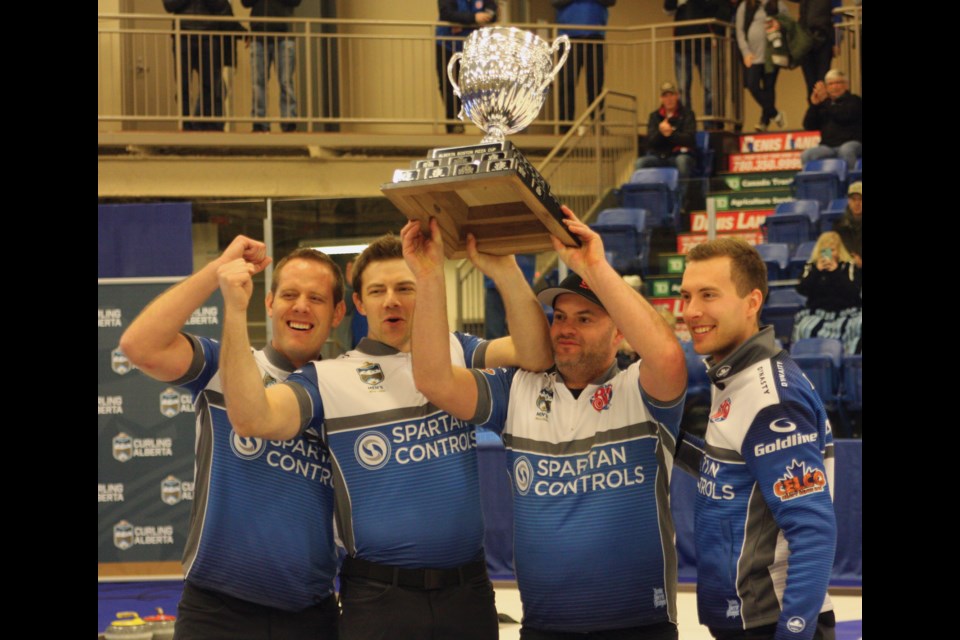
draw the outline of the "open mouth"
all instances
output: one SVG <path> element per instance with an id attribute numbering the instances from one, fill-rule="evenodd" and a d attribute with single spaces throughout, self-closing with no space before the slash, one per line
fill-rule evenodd
<path id="1" fill-rule="evenodd" d="M 309 331 L 313 329 L 314 325 L 310 323 L 295 321 L 287 321 L 287 326 L 291 329 L 297 331 Z"/>
<path id="2" fill-rule="evenodd" d="M 385 322 L 392 324 L 396 324 L 399 323 L 403 321 L 403 319 L 398 317 L 389 317 L 385 319 Z"/>
<path id="3" fill-rule="evenodd" d="M 692 329 L 692 333 L 695 335 L 703 335 L 713 330 L 715 326 L 697 326 Z"/>

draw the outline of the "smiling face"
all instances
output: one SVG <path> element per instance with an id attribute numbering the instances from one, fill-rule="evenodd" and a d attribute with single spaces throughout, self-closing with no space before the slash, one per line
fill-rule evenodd
<path id="1" fill-rule="evenodd" d="M 565 383 L 572 388 L 581 388 L 604 373 L 614 361 L 617 348 L 623 337 L 605 310 L 579 295 L 570 293 L 558 296 L 554 302 L 554 316 L 550 332 L 556 366 L 564 378 Z"/>
<path id="2" fill-rule="evenodd" d="M 753 289 L 744 295 L 740 294 L 732 276 L 732 259 L 727 255 L 704 260 L 688 261 L 683 277 L 681 292 L 684 303 L 683 317 L 692 337 L 695 351 L 699 354 L 712 356 L 717 363 L 759 331 L 758 320 L 763 295 L 759 289 Z"/>
<path id="3" fill-rule="evenodd" d="M 268 293 L 266 300 L 267 315 L 273 320 L 272 346 L 289 359 L 297 368 L 318 357 L 332 329 L 339 325 L 345 313 L 344 302 L 334 303 L 335 275 L 329 266 L 313 260 L 292 259 L 284 265 L 278 276 L 276 291 Z"/>
<path id="4" fill-rule="evenodd" d="M 416 297 L 416 284 L 414 275 L 403 258 L 369 262 L 359 276 L 360 292 L 354 291 L 354 300 L 358 311 L 368 318 L 368 337 L 386 344 L 402 352 L 410 352 L 410 346 Z"/>

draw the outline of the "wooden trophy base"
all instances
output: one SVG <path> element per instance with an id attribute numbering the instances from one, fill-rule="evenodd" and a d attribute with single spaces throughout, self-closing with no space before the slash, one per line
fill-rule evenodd
<path id="1" fill-rule="evenodd" d="M 408 218 L 420 220 L 426 228 L 430 217 L 436 217 L 443 234 L 446 258 L 465 258 L 467 233 L 473 233 L 477 240 L 479 251 L 495 255 L 539 252 L 552 250 L 551 236 L 555 236 L 568 246 L 579 246 L 580 240 L 567 231 L 559 203 L 540 176 L 515 149 L 510 148 L 492 158 L 484 156 L 482 160 L 470 162 L 475 156 L 455 155 L 461 148 L 432 150 L 433 157 L 444 160 L 417 161 L 415 170 L 397 170 L 394 183 L 382 185 L 381 190 Z M 463 153 L 477 148 L 463 147 Z M 449 161 L 451 156 L 464 162 Z"/>

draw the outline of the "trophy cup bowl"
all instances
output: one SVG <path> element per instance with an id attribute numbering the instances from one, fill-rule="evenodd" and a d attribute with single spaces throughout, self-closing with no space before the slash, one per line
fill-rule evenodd
<path id="1" fill-rule="evenodd" d="M 506 136 L 526 128 L 540 112 L 551 83 L 567 59 L 570 49 L 569 38 L 565 35 L 559 36 L 551 45 L 534 33 L 510 27 L 492 27 L 475 30 L 465 41 L 463 51 L 454 54 L 447 65 L 448 77 L 456 94 L 462 101 L 460 119 L 464 121 L 464 114 L 487 134 L 481 143 L 502 142 Z M 554 53 L 563 49 L 557 64 L 553 63 Z M 458 62 L 460 67 L 458 83 L 454 70 Z"/>
<path id="2" fill-rule="evenodd" d="M 439 221 L 447 258 L 465 258 L 467 233 L 476 235 L 479 251 L 496 255 L 553 250 L 553 236 L 568 246 L 578 246 L 581 242 L 564 227 L 561 204 L 539 172 L 505 136 L 526 128 L 540 112 L 551 84 L 570 52 L 569 38 L 563 35 L 550 44 L 535 34 L 514 28 L 494 27 L 474 31 L 466 39 L 462 53 L 454 53 L 447 67 L 448 77 L 462 104 L 460 120 L 467 116 L 487 134 L 480 144 L 432 149 L 427 158 L 414 161 L 409 169 L 396 169 L 392 183 L 381 186 L 381 190 L 408 219 L 417 219 L 426 225 L 432 216 Z M 459 78 L 453 71 L 459 63 Z M 552 60 L 560 52 L 556 65 Z"/>

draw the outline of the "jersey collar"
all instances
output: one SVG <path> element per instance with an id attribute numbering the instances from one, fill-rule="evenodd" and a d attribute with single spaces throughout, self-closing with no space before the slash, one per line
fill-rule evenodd
<path id="1" fill-rule="evenodd" d="M 720 362 L 715 362 L 709 357 L 705 360 L 708 367 L 707 372 L 711 382 L 719 388 L 723 390 L 727 381 L 754 363 L 769 359 L 781 351 L 776 346 L 773 326 L 766 326 L 745 342 L 732 353 Z"/>
<path id="2" fill-rule="evenodd" d="M 365 337 L 363 337 L 355 349 L 368 355 L 383 356 L 394 355 L 401 352 L 390 345 Z"/>
<path id="3" fill-rule="evenodd" d="M 263 352 L 271 364 L 280 369 L 287 372 L 292 372 L 296 370 L 296 367 L 280 352 L 269 343 L 264 347 Z M 319 356 L 317 359 L 321 359 Z"/>

